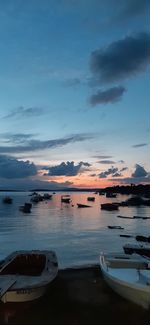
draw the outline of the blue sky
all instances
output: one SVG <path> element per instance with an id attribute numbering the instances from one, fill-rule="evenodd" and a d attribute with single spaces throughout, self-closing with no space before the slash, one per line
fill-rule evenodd
<path id="1" fill-rule="evenodd" d="M 43 186 L 50 188 L 75 186 L 86 187 L 101 187 L 115 184 L 142 183 L 150 183 L 149 147 L 150 129 L 149 123 L 150 117 L 149 103 L 150 99 L 149 85 L 150 81 L 150 25 L 149 20 L 150 4 L 148 0 L 85 0 L 15 0 L 5 2 L 0 0 L 0 86 L 1 90 L 0 103 L 0 175 L 1 187 L 29 188 Z"/>

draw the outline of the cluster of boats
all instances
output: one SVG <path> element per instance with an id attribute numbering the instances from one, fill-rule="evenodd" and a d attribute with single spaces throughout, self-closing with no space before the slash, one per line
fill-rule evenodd
<path id="1" fill-rule="evenodd" d="M 34 250 L 30 251 L 18 251 L 14 252 L 0 262 L 0 300 L 4 303 L 16 303 L 32 301 L 37 299 L 43 296 L 51 282 L 55 279 L 58 273 L 58 261 L 55 252 L 50 250 Z M 117 293 L 121 296 L 147 309 L 150 308 L 150 247 L 143 245 L 137 245 L 127 244 L 123 246 L 124 253 L 116 253 L 100 254 L 100 269 L 103 276 L 108 285 Z M 26 203 L 20 207 L 20 211 L 29 213 L 32 207 L 32 203 L 36 203 L 45 200 L 50 200 L 53 196 L 47 193 L 43 195 L 34 192 L 31 196 L 31 203 Z M 118 210 L 120 204 L 116 203 L 106 203 L 101 205 L 101 209 L 112 210 Z M 135 240 L 150 243 L 150 236 L 136 235 Z M 70 195 L 61 195 L 61 202 L 69 204 L 72 202 Z M 142 219 L 148 219 L 148 217 L 135 216 L 129 217 L 118 215 L 117 218 Z M 90 207 L 92 205 L 77 203 L 77 208 L 83 208 Z M 11 204 L 13 200 L 9 197 L 5 197 L 2 202 Z M 109 229 L 116 229 L 121 230 L 125 228 L 119 226 L 108 226 Z M 94 202 L 96 197 L 87 197 L 87 201 Z M 106 194 L 107 197 L 115 197 L 112 193 L 110 194 Z M 119 235 L 123 237 L 134 237 L 130 235 Z"/>

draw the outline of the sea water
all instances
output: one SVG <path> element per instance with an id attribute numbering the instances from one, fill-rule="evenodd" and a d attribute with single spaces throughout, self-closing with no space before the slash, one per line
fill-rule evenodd
<path id="1" fill-rule="evenodd" d="M 18 208 L 26 202 L 30 202 L 31 197 L 29 192 L 0 192 L 0 259 L 2 259 L 11 252 L 17 250 L 23 250 L 39 249 L 54 250 L 58 258 L 60 268 L 64 268 L 70 266 L 99 263 L 99 255 L 101 251 L 123 251 L 123 245 L 127 243 L 139 244 L 134 237 L 139 234 L 149 236 L 150 220 L 134 219 L 119 219 L 116 215 L 121 215 L 130 217 L 137 216 L 150 217 L 150 207 L 141 206 L 139 207 L 120 207 L 118 211 L 111 211 L 101 210 L 100 205 L 107 202 L 116 202 L 125 201 L 129 196 L 117 194 L 117 198 L 109 198 L 88 192 L 70 192 L 72 193 L 57 192 L 52 195 L 52 199 L 32 204 L 31 214 L 26 214 L 20 211 Z M 61 195 L 70 194 L 71 200 L 71 204 L 61 203 Z M 11 196 L 13 200 L 13 204 L 3 204 L 3 198 L 7 195 Z M 118 225 L 125 228 L 124 230 L 112 229 L 108 229 L 108 225 Z M 86 208 L 78 208 L 77 203 L 90 205 L 92 207 Z M 88 196 L 95 196 L 95 202 L 86 201 Z M 132 238 L 128 238 L 120 237 L 120 234 L 125 234 L 132 235 Z"/>

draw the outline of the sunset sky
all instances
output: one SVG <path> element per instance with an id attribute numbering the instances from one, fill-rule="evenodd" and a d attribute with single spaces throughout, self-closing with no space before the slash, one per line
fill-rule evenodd
<path id="1" fill-rule="evenodd" d="M 28 189 L 40 187 L 51 189 L 73 187 L 95 187 L 100 188 L 119 184 L 142 183 L 150 183 L 150 76 L 150 0 L 144 0 L 14 0 L 0 1 L 0 188 L 7 188 Z"/>

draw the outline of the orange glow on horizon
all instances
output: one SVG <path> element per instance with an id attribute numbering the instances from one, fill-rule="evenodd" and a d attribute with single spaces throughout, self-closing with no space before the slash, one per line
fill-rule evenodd
<path id="1" fill-rule="evenodd" d="M 51 182 L 64 183 L 69 182 L 73 184 L 70 184 L 70 187 L 85 188 L 102 188 L 109 187 L 117 185 L 119 185 L 120 182 L 114 182 L 106 178 L 105 179 L 95 178 L 97 177 L 92 177 L 85 175 L 80 175 L 69 177 L 65 176 L 61 176 L 49 177 L 50 176 L 45 177 L 45 181 Z"/>

